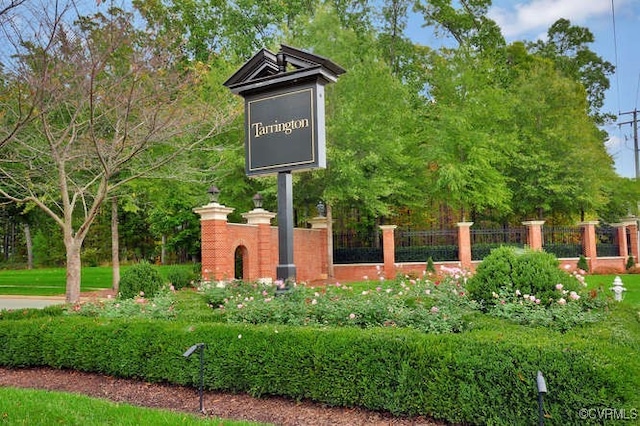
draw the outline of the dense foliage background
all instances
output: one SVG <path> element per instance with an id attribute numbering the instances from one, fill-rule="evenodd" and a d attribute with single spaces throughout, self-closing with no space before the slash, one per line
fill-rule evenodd
<path id="1" fill-rule="evenodd" d="M 69 262 L 70 248 L 81 250 L 83 264 L 110 263 L 115 209 L 119 232 L 119 255 L 123 261 L 158 260 L 164 263 L 195 261 L 199 255 L 199 220 L 191 209 L 207 202 L 206 189 L 214 182 L 222 191 L 220 201 L 235 208 L 231 221 L 251 208 L 251 198 L 258 190 L 265 198 L 265 208 L 276 211 L 275 179 L 248 179 L 244 174 L 242 101 L 220 85 L 262 46 L 276 52 L 281 42 L 328 57 L 348 71 L 336 84 L 327 87 L 328 168 L 294 176 L 295 219 L 300 226 L 316 214 L 315 205 L 323 199 L 338 230 L 368 228 L 384 222 L 420 228 L 444 227 L 464 219 L 487 225 L 503 225 L 541 217 L 549 223 L 563 224 L 586 218 L 611 222 L 636 211 L 637 182 L 617 176 L 604 145 L 606 135 L 597 127 L 611 117 L 600 107 L 613 67 L 591 50 L 592 32 L 561 19 L 549 28 L 547 41 L 506 42 L 497 25 L 486 16 L 490 1 L 410 0 L 194 1 L 113 1 L 53 5 L 17 2 L 0 15 L 3 31 L 0 55 L 0 226 L 2 263 L 56 265 Z M 446 47 L 420 46 L 407 37 L 406 26 L 411 13 L 448 40 Z M 77 72 L 95 77 L 77 85 Z M 68 58 L 65 64 L 52 58 Z"/>

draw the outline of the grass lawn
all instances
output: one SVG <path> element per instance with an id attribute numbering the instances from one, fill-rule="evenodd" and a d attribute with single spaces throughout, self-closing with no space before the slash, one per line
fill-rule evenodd
<path id="1" fill-rule="evenodd" d="M 640 307 L 640 274 L 619 275 L 623 283 L 623 287 L 627 289 L 623 294 L 623 303 Z M 613 285 L 616 275 L 589 275 L 585 278 L 589 288 L 593 288 L 600 289 L 613 296 L 613 293 L 610 289 Z"/>
<path id="2" fill-rule="evenodd" d="M 76 425 L 162 425 L 221 425 L 226 426 L 259 425 L 260 423 L 201 418 L 194 415 L 163 410 L 137 407 L 131 405 L 102 400 L 81 395 L 58 392 L 9 388 L 0 388 L 0 423 L 11 425 L 39 425 L 48 426 L 53 424 Z"/>
<path id="3" fill-rule="evenodd" d="M 43 269 L 23 270 L 0 270 L 0 294 L 10 295 L 51 296 L 64 295 L 66 282 L 66 268 L 41 268 Z M 110 288 L 112 287 L 112 267 L 86 267 L 82 268 L 81 291 L 93 291 Z M 165 277 L 170 268 L 177 266 L 158 266 L 160 273 Z M 191 269 L 193 265 L 181 265 L 176 267 Z M 121 269 L 121 274 L 129 267 L 124 265 Z"/>

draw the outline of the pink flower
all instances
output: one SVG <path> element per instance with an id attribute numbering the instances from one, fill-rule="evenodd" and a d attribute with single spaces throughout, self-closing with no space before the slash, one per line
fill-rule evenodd
<path id="1" fill-rule="evenodd" d="M 521 294 L 520 290 L 517 289 L 515 293 L 517 297 L 518 296 L 521 296 Z"/>
<path id="2" fill-rule="evenodd" d="M 535 303 L 538 304 L 542 303 L 541 302 L 541 300 L 539 299 L 535 299 Z"/>
<path id="3" fill-rule="evenodd" d="M 238 304 L 237 307 L 238 309 L 242 309 L 243 308 L 243 304 Z"/>
<path id="4" fill-rule="evenodd" d="M 555 286 L 556 290 L 561 290 L 563 289 L 563 285 L 559 283 L 560 284 L 556 284 Z"/>
<path id="5" fill-rule="evenodd" d="M 529 298 L 530 301 L 534 302 L 536 301 L 536 297 L 534 295 L 530 295 Z"/>
<path id="6" fill-rule="evenodd" d="M 349 316 L 349 320 L 350 319 L 352 320 L 356 318 L 356 315 L 353 313 L 352 312 Z"/>
<path id="7" fill-rule="evenodd" d="M 145 295 L 143 291 L 140 291 L 139 295 L 142 297 L 144 297 L 144 295 Z"/>
<path id="8" fill-rule="evenodd" d="M 431 313 L 437 313 L 439 312 L 439 308 L 437 306 L 433 306 L 430 310 Z"/>
<path id="9" fill-rule="evenodd" d="M 571 291 L 569 295 L 569 298 L 573 300 L 577 300 L 581 297 L 574 291 Z"/>
<path id="10" fill-rule="evenodd" d="M 316 299 L 313 299 L 311 302 L 312 305 L 316 305 L 318 303 Z"/>
<path id="11" fill-rule="evenodd" d="M 561 305 L 565 305 L 566 304 L 566 300 L 564 298 L 560 298 L 557 303 Z"/>

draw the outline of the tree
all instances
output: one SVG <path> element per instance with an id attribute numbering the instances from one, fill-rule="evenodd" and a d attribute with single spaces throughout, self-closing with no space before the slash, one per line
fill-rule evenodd
<path id="1" fill-rule="evenodd" d="M 505 46 L 505 41 L 497 24 L 486 16 L 492 0 L 460 0 L 456 2 L 457 9 L 452 0 L 430 0 L 428 1 L 416 1 L 415 9 L 422 14 L 427 25 L 434 25 L 438 28 L 442 28 L 457 41 L 458 45 L 482 51 L 495 51 Z"/>
<path id="2" fill-rule="evenodd" d="M 22 4 L 26 2 L 26 0 L 13 0 L 5 1 L 3 0 L 0 4 L 0 17 L 2 17 L 8 14 L 11 10 L 16 8 Z"/>
<path id="3" fill-rule="evenodd" d="M 62 230 L 66 253 L 67 279 L 66 300 L 76 302 L 80 292 L 80 251 L 84 240 L 101 207 L 110 195 L 131 180 L 155 173 L 171 163 L 173 173 L 180 169 L 181 154 L 191 150 L 211 148 L 213 137 L 239 112 L 225 91 L 203 93 L 199 85 L 209 72 L 204 64 L 185 62 L 183 54 L 168 48 L 173 45 L 157 32 L 136 30 L 132 14 L 116 8 L 89 17 L 77 16 L 75 22 L 68 21 L 74 8 L 67 6 L 32 17 L 33 28 L 16 33 L 14 72 L 9 74 L 7 86 L 29 88 L 19 92 L 38 112 L 37 119 L 21 129 L 5 147 L 0 164 L 1 195 L 17 203 L 31 202 L 48 214 Z M 29 40 L 24 36 L 31 33 L 37 35 Z"/>
<path id="4" fill-rule="evenodd" d="M 599 209 L 605 201 L 603 190 L 604 184 L 615 178 L 612 159 L 605 150 L 603 136 L 587 113 L 586 94 L 582 85 L 562 75 L 550 61 L 530 56 L 525 61 L 514 64 L 518 75 L 513 82 L 511 90 L 517 101 L 514 105 L 514 123 L 517 128 L 519 144 L 504 172 L 510 176 L 510 187 L 514 195 L 514 209 L 519 215 L 540 218 L 545 214 L 561 211 L 567 213 L 593 212 Z"/>
<path id="5" fill-rule="evenodd" d="M 509 149 L 513 144 L 514 134 L 511 124 L 511 96 L 495 83 L 491 70 L 496 64 L 461 48 L 433 55 L 432 68 L 429 80 L 431 102 L 424 122 L 426 139 L 422 157 L 425 165 L 424 175 L 428 184 L 426 189 L 435 199 L 443 201 L 460 211 L 460 220 L 467 220 L 470 213 L 492 209 L 500 210 L 505 218 L 510 211 L 511 194 L 506 177 L 502 170 L 507 160 Z"/>
<path id="6" fill-rule="evenodd" d="M 0 149 L 13 138 L 13 137 L 19 130 L 33 119 L 36 112 L 34 106 L 25 101 L 25 91 L 28 89 L 20 85 L 9 85 L 7 81 L 6 65 L 0 60 L 0 122 L 4 121 L 4 125 L 0 127 Z M 0 2 L 0 26 L 4 27 L 14 25 L 11 21 L 11 14 L 27 0 L 11 0 L 7 2 L 3 1 Z M 3 45 L 9 44 L 10 40 L 3 41 L 0 37 Z"/>
<path id="7" fill-rule="evenodd" d="M 320 197 L 329 207 L 338 205 L 357 208 L 364 217 L 375 217 L 391 215 L 393 205 L 418 202 L 419 188 L 413 184 L 418 177 L 418 164 L 411 152 L 417 145 L 418 136 L 415 132 L 415 125 L 418 117 L 411 101 L 411 96 L 398 78 L 394 76 L 391 67 L 383 59 L 373 33 L 368 30 L 360 32 L 344 27 L 336 13 L 329 7 L 316 12 L 312 23 L 295 35 L 294 42 L 300 46 L 313 47 L 314 52 L 330 58 L 348 71 L 337 83 L 327 87 L 327 169 L 318 171 L 307 177 L 301 177 L 295 192 L 309 195 L 308 204 L 315 206 Z M 333 36 L 328 39 L 325 35 L 329 27 Z M 305 190 L 298 190 L 302 184 Z"/>
<path id="8" fill-rule="evenodd" d="M 567 77 L 582 83 L 585 88 L 589 105 L 589 112 L 599 125 L 606 120 L 614 117 L 609 114 L 599 112 L 604 104 L 605 92 L 610 88 L 609 76 L 613 74 L 615 67 L 591 50 L 588 45 L 594 42 L 595 38 L 593 34 L 588 28 L 572 25 L 568 19 L 559 19 L 547 31 L 548 41 L 539 40 L 528 44 L 530 52 L 553 61 L 558 69 Z"/>

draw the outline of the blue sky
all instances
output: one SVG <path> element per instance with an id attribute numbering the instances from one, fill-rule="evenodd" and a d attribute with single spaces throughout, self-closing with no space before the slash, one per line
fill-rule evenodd
<path id="1" fill-rule="evenodd" d="M 569 19 L 573 24 L 588 27 L 595 36 L 595 41 L 590 48 L 605 59 L 617 66 L 616 74 L 610 77 L 611 87 L 606 95 L 604 110 L 614 114 L 631 111 L 640 106 L 640 0 L 494 0 L 489 16 L 500 25 L 508 42 L 519 40 L 534 40 L 544 37 L 548 28 L 559 18 Z M 633 130 L 630 125 L 620 126 L 613 123 L 604 127 L 609 134 L 610 138 L 606 145 L 609 152 L 614 158 L 618 174 L 625 177 L 635 177 L 635 166 L 633 136 Z M 412 19 L 407 32 L 416 42 L 435 47 L 446 40 L 434 38 L 432 30 L 421 28 L 418 20 Z M 631 121 L 632 115 L 619 116 L 618 122 Z M 614 15 L 615 17 L 615 38 L 614 35 Z"/>

